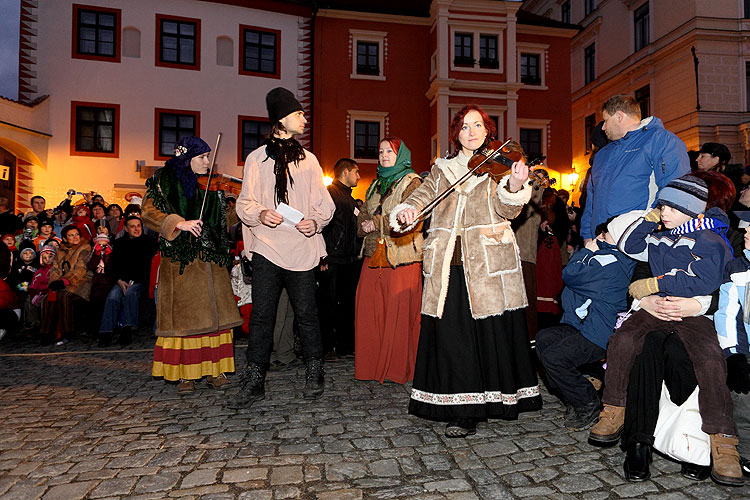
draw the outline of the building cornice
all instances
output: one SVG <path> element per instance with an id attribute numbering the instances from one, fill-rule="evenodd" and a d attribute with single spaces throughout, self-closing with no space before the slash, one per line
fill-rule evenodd
<path id="1" fill-rule="evenodd" d="M 579 30 L 575 29 L 570 29 L 549 27 L 543 26 L 529 25 L 518 23 L 517 24 L 516 30 L 518 34 L 541 35 L 559 37 L 571 39 L 579 33 Z"/>
<path id="2" fill-rule="evenodd" d="M 364 12 L 336 10 L 337 9 L 320 9 L 317 13 L 318 17 L 353 20 L 368 21 L 383 23 L 406 24 L 420 26 L 430 26 L 432 22 L 431 19 L 420 17 Z"/>

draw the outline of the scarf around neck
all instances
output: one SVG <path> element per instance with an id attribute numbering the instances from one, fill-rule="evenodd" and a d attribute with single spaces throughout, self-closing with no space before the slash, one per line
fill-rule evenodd
<path id="1" fill-rule="evenodd" d="M 411 167 L 411 152 L 406 146 L 404 142 L 401 142 L 395 163 L 390 167 L 383 167 L 379 162 L 377 169 L 377 178 L 368 189 L 365 199 L 370 199 L 377 189 L 381 196 L 385 195 L 393 184 L 409 173 L 416 173 Z"/>
<path id="2" fill-rule="evenodd" d="M 702 230 L 709 230 L 722 237 L 729 248 L 731 253 L 733 254 L 732 246 L 726 236 L 728 229 L 728 225 L 717 218 L 713 217 L 706 217 L 702 214 L 697 217 L 690 220 L 670 230 L 668 234 L 675 235 L 680 235 Z"/>
<path id="3" fill-rule="evenodd" d="M 283 139 L 275 137 L 269 137 L 264 141 L 267 157 L 274 160 L 275 188 L 275 197 L 277 205 L 283 202 L 288 204 L 288 186 L 293 187 L 293 180 L 290 169 L 290 164 L 296 164 L 305 158 L 305 151 L 299 142 L 293 138 Z"/>

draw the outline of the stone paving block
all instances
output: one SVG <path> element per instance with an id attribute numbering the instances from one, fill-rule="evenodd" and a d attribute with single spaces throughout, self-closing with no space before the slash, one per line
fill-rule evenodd
<path id="1" fill-rule="evenodd" d="M 271 485 L 292 484 L 302 483 L 304 478 L 302 467 L 300 466 L 280 466 L 271 470 L 270 479 Z"/>
<path id="2" fill-rule="evenodd" d="M 368 467 L 371 473 L 376 476 L 396 476 L 400 475 L 400 469 L 398 463 L 395 459 L 387 459 L 385 460 L 380 460 L 370 463 Z"/>
<path id="3" fill-rule="evenodd" d="M 262 467 L 263 468 L 230 469 L 223 471 L 222 482 L 227 483 L 235 483 L 267 479 L 268 475 L 268 468 Z"/>
<path id="4" fill-rule="evenodd" d="M 42 500 L 75 500 L 87 497 L 85 496 L 99 483 L 96 481 L 88 481 L 86 482 L 78 482 L 53 486 L 48 489 L 42 498 Z"/>
<path id="5" fill-rule="evenodd" d="M 482 458 L 487 458 L 500 456 L 518 452 L 519 450 L 517 446 L 510 440 L 503 440 L 499 442 L 477 444 L 472 447 L 475 453 Z"/>
<path id="6" fill-rule="evenodd" d="M 252 491 L 245 491 L 239 494 L 238 500 L 272 500 L 273 494 L 273 490 L 254 490 Z"/>
<path id="7" fill-rule="evenodd" d="M 214 485 L 209 485 L 199 486 L 191 488 L 172 490 L 168 493 L 170 497 L 178 497 L 183 498 L 187 496 L 194 496 L 196 499 L 204 495 L 227 492 L 229 490 L 229 486 L 224 484 L 216 484 Z"/>
<path id="8" fill-rule="evenodd" d="M 338 481 L 361 478 L 367 476 L 367 470 L 366 465 L 358 462 L 342 462 L 338 463 L 332 463 L 325 466 L 325 476 L 328 481 Z"/>
<path id="9" fill-rule="evenodd" d="M 580 493 L 595 490 L 603 485 L 597 478 L 592 475 L 584 474 L 574 474 L 572 475 L 564 475 L 556 479 L 553 484 L 558 490 L 564 493 Z"/>
<path id="10" fill-rule="evenodd" d="M 554 490 L 546 486 L 533 486 L 529 487 L 517 487 L 512 490 L 513 494 L 520 498 L 549 495 L 553 495 L 555 492 Z"/>
<path id="11" fill-rule="evenodd" d="M 526 476 L 528 476 L 535 484 L 544 482 L 548 481 L 557 477 L 560 473 L 558 469 L 553 467 L 536 467 L 525 472 Z"/>
<path id="12" fill-rule="evenodd" d="M 378 500 L 395 499 L 409 497 L 420 494 L 424 492 L 424 488 L 421 486 L 410 485 L 412 486 L 399 486 L 391 488 L 382 488 L 367 496 Z"/>
<path id="13" fill-rule="evenodd" d="M 428 492 L 437 491 L 441 493 L 445 493 L 459 491 L 471 490 L 470 484 L 466 480 L 456 479 L 451 480 L 424 483 L 424 487 Z"/>
<path id="14" fill-rule="evenodd" d="M 625 484 L 613 487 L 612 490 L 618 497 L 627 498 L 632 498 L 634 497 L 643 498 L 646 493 L 654 492 L 658 492 L 658 487 L 649 481 L 637 483 L 629 482 Z M 704 500 L 707 500 L 707 497 L 700 497 Z"/>
<path id="15" fill-rule="evenodd" d="M 471 492 L 458 492 L 456 493 L 450 493 L 446 494 L 446 499 L 451 500 L 478 500 L 479 498 L 475 493 Z"/>
<path id="16" fill-rule="evenodd" d="M 112 496 L 128 495 L 139 478 L 118 478 L 101 482 L 89 495 L 91 499 Z"/>
<path id="17" fill-rule="evenodd" d="M 652 495 L 648 495 L 646 498 L 649 500 L 688 500 L 688 497 L 684 494 L 680 492 L 670 492 L 666 493 L 661 493 Z"/>
<path id="18" fill-rule="evenodd" d="M 514 500 L 514 495 L 508 488 L 500 484 L 496 484 L 494 485 L 484 485 L 477 488 L 479 495 L 482 500 Z"/>
<path id="19" fill-rule="evenodd" d="M 327 492 L 321 492 L 316 495 L 317 500 L 360 500 L 363 498 L 363 494 L 362 490 L 358 489 L 343 489 Z"/>
<path id="20" fill-rule="evenodd" d="M 383 438 L 358 438 L 351 440 L 354 446 L 359 449 L 365 449 L 367 450 L 388 448 L 388 442 Z"/>
<path id="21" fill-rule="evenodd" d="M 103 469 L 105 465 L 109 462 L 109 458 L 101 458 L 103 459 L 86 460 L 79 462 L 71 468 L 68 472 L 71 473 L 76 473 L 96 471 Z"/>
<path id="22" fill-rule="evenodd" d="M 180 487 L 184 489 L 194 488 L 198 486 L 202 486 L 215 483 L 219 473 L 219 469 L 200 469 L 185 476 L 182 480 Z"/>
<path id="23" fill-rule="evenodd" d="M 36 499 L 40 497 L 47 487 L 42 484 L 38 484 L 40 481 L 22 480 L 15 484 L 4 494 L 0 496 L 0 500 Z"/>
<path id="24" fill-rule="evenodd" d="M 141 476 L 134 490 L 134 493 L 144 493 L 169 490 L 175 486 L 180 479 L 180 473 L 175 473 L 163 472 L 157 475 Z"/>

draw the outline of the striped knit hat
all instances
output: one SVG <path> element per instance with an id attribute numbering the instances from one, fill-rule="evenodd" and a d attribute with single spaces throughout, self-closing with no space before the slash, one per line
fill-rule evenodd
<path id="1" fill-rule="evenodd" d="M 687 175 L 673 180 L 661 190 L 657 202 L 658 206 L 666 205 L 692 217 L 696 217 L 701 213 L 705 212 L 708 195 L 708 187 L 704 181 L 692 175 Z"/>

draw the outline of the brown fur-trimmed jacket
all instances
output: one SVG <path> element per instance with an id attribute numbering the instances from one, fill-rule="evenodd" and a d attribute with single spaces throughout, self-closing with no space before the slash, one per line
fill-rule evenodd
<path id="1" fill-rule="evenodd" d="M 525 183 L 522 189 L 514 194 L 507 190 L 509 176 L 504 177 L 499 184 L 486 175 L 479 177 L 473 176 L 435 207 L 427 236 L 423 244 L 423 269 L 424 281 L 422 303 L 422 314 L 442 318 L 447 293 L 451 262 L 457 238 L 460 234 L 462 258 L 472 317 L 478 319 L 501 314 L 505 311 L 528 306 L 522 274 L 518 246 L 508 219 L 516 217 L 531 197 L 531 188 Z M 390 223 L 393 228 L 399 227 L 396 218 L 399 212 L 408 207 L 420 210 L 467 171 L 468 157 L 461 154 L 451 159 L 438 159 L 423 184 L 402 203 L 391 210 Z"/>
<path id="2" fill-rule="evenodd" d="M 65 242 L 61 243 L 51 267 L 49 277 L 50 282 L 62 279 L 66 279 L 69 283 L 64 289 L 87 300 L 89 299 L 92 283 L 93 272 L 88 269 L 87 265 L 91 252 L 91 247 L 88 241 L 81 238 L 80 243 L 71 247 Z"/>
<path id="3" fill-rule="evenodd" d="M 232 290 L 229 274 L 227 269 L 215 263 L 208 263 L 197 259 L 187 265 L 180 275 L 180 263 L 164 257 L 160 262 L 157 298 L 157 326 L 156 335 L 163 337 L 181 337 L 205 333 L 212 333 L 243 324 Z M 166 214 L 154 207 L 151 199 L 147 197 L 143 201 L 142 214 L 144 223 L 153 230 L 158 231 L 161 237 L 171 241 L 179 235 L 180 231 L 176 226 L 185 219 L 176 214 Z"/>

